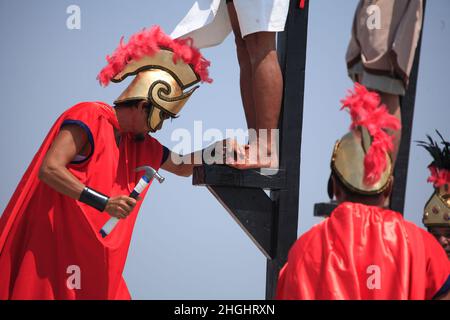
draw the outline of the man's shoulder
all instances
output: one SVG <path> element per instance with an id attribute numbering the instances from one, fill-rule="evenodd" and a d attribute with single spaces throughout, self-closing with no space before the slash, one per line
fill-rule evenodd
<path id="1" fill-rule="evenodd" d="M 102 102 L 92 101 L 87 101 L 85 102 L 80 102 L 74 105 L 67 109 L 64 113 L 88 112 L 91 113 L 101 112 L 108 108 L 113 108 L 107 104 Z"/>
<path id="2" fill-rule="evenodd" d="M 404 225 L 407 231 L 408 238 L 414 248 L 423 248 L 428 256 L 440 259 L 445 262 L 448 261 L 447 255 L 445 251 L 438 241 L 431 233 L 424 229 L 409 221 L 404 220 Z"/>
<path id="3" fill-rule="evenodd" d="M 427 241 L 434 240 L 434 237 L 427 231 L 422 228 L 421 228 L 414 223 L 407 220 L 403 219 L 403 223 L 406 228 L 408 232 L 408 234 L 414 233 L 415 235 L 424 241 Z"/>
<path id="4" fill-rule="evenodd" d="M 94 121 L 98 119 L 103 119 L 101 118 L 107 119 L 111 118 L 113 114 L 112 107 L 105 103 L 101 102 L 81 102 L 74 105 L 62 113 L 61 117 L 65 120 L 69 119 L 70 120 L 77 120 L 91 122 L 89 121 Z"/>

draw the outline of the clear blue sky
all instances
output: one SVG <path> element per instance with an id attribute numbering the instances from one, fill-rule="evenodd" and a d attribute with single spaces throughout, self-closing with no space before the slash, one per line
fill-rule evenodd
<path id="1" fill-rule="evenodd" d="M 0 92 L 2 97 L 0 139 L 3 152 L 0 162 L 0 172 L 3 184 L 0 193 L 0 213 L 4 209 L 18 182 L 52 124 L 61 112 L 80 101 L 100 100 L 111 103 L 120 93 L 126 84 L 113 85 L 105 89 L 97 85 L 96 76 L 105 63 L 104 57 L 113 51 L 122 35 L 127 37 L 143 27 L 159 24 L 169 34 L 195 0 L 141 0 L 49 1 L 0 0 L 0 35 L 2 42 L 0 57 Z M 138 299 L 264 299 L 266 262 L 264 257 L 227 213 L 205 188 L 192 186 L 191 180 L 166 174 L 166 183 L 152 187 L 142 207 L 135 229 L 124 274 L 133 297 Z M 312 217 L 313 203 L 326 200 L 326 183 L 329 172 L 329 160 L 334 142 L 348 130 L 349 116 L 339 110 L 339 101 L 352 85 L 346 74 L 344 58 L 357 0 L 339 1 L 311 0 L 302 152 L 299 235 L 321 220 Z M 446 0 L 432 0 L 427 7 L 413 133 L 413 140 L 421 139 L 436 128 L 450 139 L 449 73 L 450 31 L 450 2 Z M 237 64 L 232 36 L 219 47 L 204 50 L 204 55 L 212 61 L 211 74 L 215 81 L 212 85 L 203 85 L 190 100 L 178 120 L 166 123 L 163 130 L 154 136 L 170 148 L 177 143 L 170 140 L 172 131 L 178 128 L 193 130 L 193 121 L 202 120 L 204 128 L 245 128 L 245 122 L 240 100 Z M 426 183 L 428 154 L 414 146 L 411 151 L 405 217 L 421 226 L 422 207 L 432 192 L 432 187 Z M 66 7 L 76 3 L 81 9 L 81 30 L 67 30 L 66 25 Z"/>

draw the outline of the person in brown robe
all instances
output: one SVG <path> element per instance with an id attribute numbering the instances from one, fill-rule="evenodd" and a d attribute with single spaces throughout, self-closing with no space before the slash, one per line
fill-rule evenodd
<path id="1" fill-rule="evenodd" d="M 358 82 L 379 93 L 383 103 L 388 106 L 389 112 L 401 120 L 400 105 L 400 96 L 405 95 L 422 26 L 423 6 L 423 0 L 360 0 L 355 13 L 352 30 L 352 34 L 346 55 L 346 59 L 349 75 L 353 81 Z M 401 131 L 397 131 L 394 137 L 394 150 L 391 155 L 395 163 L 400 142 Z"/>

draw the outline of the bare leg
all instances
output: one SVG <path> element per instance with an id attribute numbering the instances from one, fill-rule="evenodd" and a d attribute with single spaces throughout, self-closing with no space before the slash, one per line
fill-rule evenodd
<path id="1" fill-rule="evenodd" d="M 241 93 L 249 129 L 267 129 L 267 139 L 257 139 L 260 141 L 249 141 L 251 148 L 258 148 L 256 154 L 268 155 L 264 161 L 260 157 L 252 158 L 244 164 L 234 166 L 242 169 L 264 167 L 278 167 L 278 157 L 276 150 L 272 150 L 271 129 L 277 129 L 281 107 L 283 81 L 276 50 L 275 32 L 260 32 L 248 35 L 243 40 L 240 34 L 239 24 L 234 6 L 231 2 L 228 7 L 231 22 L 235 36 L 237 48 L 238 58 L 241 70 Z M 260 138 L 259 131 L 257 137 Z"/>
<path id="2" fill-rule="evenodd" d="M 383 92 L 377 90 L 378 94 L 379 94 L 381 99 L 381 103 L 386 105 L 390 114 L 393 115 L 402 123 L 401 114 L 400 104 L 400 100 L 399 96 Z M 394 139 L 394 149 L 391 154 L 392 160 L 392 165 L 395 166 L 396 160 L 398 155 L 399 147 L 401 141 L 401 137 L 402 129 L 398 130 L 399 131 L 392 132 Z M 361 78 L 357 75 L 355 80 L 361 83 Z M 373 90 L 375 89 L 370 89 Z"/>
<path id="3" fill-rule="evenodd" d="M 401 119 L 400 100 L 399 96 L 386 93 L 380 92 L 381 102 L 387 106 L 389 113 L 395 116 L 400 122 L 401 124 Z M 401 128 L 400 130 L 393 132 L 394 140 L 394 149 L 391 155 L 393 160 L 393 164 L 394 166 L 398 155 L 399 147 L 401 139 Z"/>
<path id="4" fill-rule="evenodd" d="M 256 107 L 256 117 L 258 129 L 274 129 L 278 128 L 278 122 L 280 113 L 282 96 L 283 80 L 278 60 L 275 43 L 275 33 L 271 32 L 259 32 L 246 36 L 244 39 L 249 53 L 253 74 L 253 96 Z"/>
<path id="5" fill-rule="evenodd" d="M 244 40 L 242 38 L 235 8 L 233 3 L 228 3 L 228 10 L 233 31 L 235 38 L 238 62 L 240 67 L 240 83 L 241 97 L 244 108 L 248 129 L 256 129 L 256 121 L 255 106 L 253 98 L 252 77 L 252 68 L 249 55 Z"/>

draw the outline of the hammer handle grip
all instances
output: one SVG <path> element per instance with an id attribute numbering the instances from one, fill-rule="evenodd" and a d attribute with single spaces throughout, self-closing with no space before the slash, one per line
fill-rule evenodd
<path id="1" fill-rule="evenodd" d="M 141 192 L 143 192 L 148 185 L 149 185 L 150 181 L 146 176 L 143 176 L 130 194 L 129 197 L 136 199 L 137 199 Z M 101 229 L 99 232 L 104 239 L 115 227 L 120 220 L 118 218 L 112 217 L 105 223 L 105 224 Z"/>
<path id="2" fill-rule="evenodd" d="M 99 232 L 104 239 L 114 228 L 119 221 L 119 219 L 115 217 L 111 217 L 104 225 Z"/>

